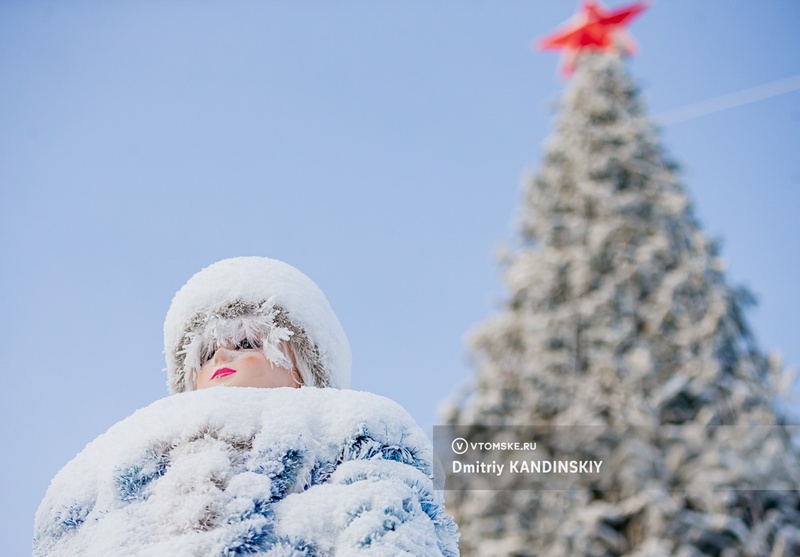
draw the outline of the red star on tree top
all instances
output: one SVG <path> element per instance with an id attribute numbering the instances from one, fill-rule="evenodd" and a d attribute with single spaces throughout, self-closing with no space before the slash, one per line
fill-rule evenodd
<path id="1" fill-rule="evenodd" d="M 624 27 L 637 15 L 648 7 L 644 2 L 639 2 L 614 10 L 608 10 L 594 0 L 585 0 L 581 10 L 565 28 L 539 40 L 540 49 L 564 49 L 565 60 L 562 66 L 562 71 L 565 75 L 569 75 L 573 72 L 577 57 L 583 50 L 609 51 L 620 45 L 626 53 L 631 54 L 635 53 L 635 46 L 632 40 L 625 34 Z"/>

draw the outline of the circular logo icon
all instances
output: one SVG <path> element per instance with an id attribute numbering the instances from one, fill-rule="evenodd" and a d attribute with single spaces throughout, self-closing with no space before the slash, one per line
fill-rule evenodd
<path id="1" fill-rule="evenodd" d="M 455 454 L 463 454 L 467 451 L 468 447 L 468 443 L 466 439 L 462 438 L 457 438 L 452 441 L 451 446 L 452 449 Z"/>

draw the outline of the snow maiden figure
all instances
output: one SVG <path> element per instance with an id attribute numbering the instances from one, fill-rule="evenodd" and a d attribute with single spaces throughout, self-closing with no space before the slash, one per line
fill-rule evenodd
<path id="1" fill-rule="evenodd" d="M 174 297 L 163 328 L 170 395 L 132 414 L 93 441 L 55 476 L 35 516 L 34 556 L 220 556 L 258 554 L 276 557 L 345 556 L 458 556 L 456 525 L 444 512 L 442 494 L 432 486 L 432 449 L 426 436 L 400 406 L 382 396 L 346 390 L 350 377 L 350 348 L 342 327 L 320 289 L 305 275 L 285 263 L 263 257 L 225 259 L 197 273 Z"/>

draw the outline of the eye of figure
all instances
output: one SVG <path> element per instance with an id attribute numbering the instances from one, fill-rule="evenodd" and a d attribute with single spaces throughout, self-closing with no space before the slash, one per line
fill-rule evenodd
<path id="1" fill-rule="evenodd" d="M 257 349 L 261 348 L 260 344 L 257 342 L 246 338 L 236 344 L 235 347 L 238 350 Z"/>

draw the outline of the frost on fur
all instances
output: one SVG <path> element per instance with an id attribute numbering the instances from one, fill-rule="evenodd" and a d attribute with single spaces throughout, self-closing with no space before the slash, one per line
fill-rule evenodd
<path id="1" fill-rule="evenodd" d="M 413 555 L 417 557 L 457 557 L 455 524 L 444 511 L 442 492 L 433 490 L 430 442 L 404 410 L 390 400 L 369 393 L 304 387 L 293 389 L 213 388 L 169 396 L 135 413 L 92 442 L 55 477 L 35 517 L 34 557 L 133 555 L 236 555 L 257 554 L 286 556 L 361 555 Z"/>

